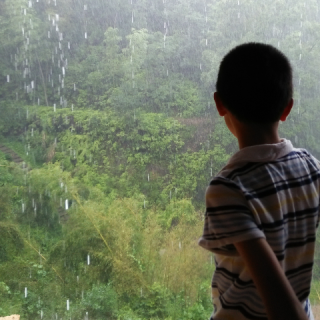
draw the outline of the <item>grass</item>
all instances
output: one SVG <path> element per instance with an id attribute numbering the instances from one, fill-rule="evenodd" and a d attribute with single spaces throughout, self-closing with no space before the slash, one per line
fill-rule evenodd
<path id="1" fill-rule="evenodd" d="M 320 280 L 313 280 L 311 286 L 311 291 L 309 297 L 311 304 L 314 305 L 320 304 Z"/>
<path id="2" fill-rule="evenodd" d="M 0 139 L 0 143 L 4 145 L 12 150 L 16 153 L 32 168 L 41 167 L 42 164 L 40 164 L 36 163 L 33 155 L 31 151 L 28 156 L 25 151 L 25 147 L 24 143 L 19 141 L 1 137 Z"/>

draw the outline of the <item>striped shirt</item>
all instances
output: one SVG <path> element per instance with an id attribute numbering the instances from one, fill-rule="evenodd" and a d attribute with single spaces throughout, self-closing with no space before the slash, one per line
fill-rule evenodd
<path id="1" fill-rule="evenodd" d="M 307 150 L 294 148 L 289 140 L 282 139 L 280 143 L 251 146 L 240 150 L 232 157 L 224 168 L 212 179 L 206 193 L 206 210 L 203 234 L 199 241 L 199 245 L 214 253 L 216 267 L 212 281 L 212 295 L 214 310 L 211 319 L 236 320 L 254 319 L 263 320 L 267 319 L 264 306 L 255 286 L 245 266 L 244 262 L 235 249 L 234 243 L 256 238 L 265 238 L 271 247 L 278 259 L 299 300 L 305 306 L 310 290 L 314 257 L 316 230 L 318 223 L 320 184 L 320 167 L 318 162 Z"/>

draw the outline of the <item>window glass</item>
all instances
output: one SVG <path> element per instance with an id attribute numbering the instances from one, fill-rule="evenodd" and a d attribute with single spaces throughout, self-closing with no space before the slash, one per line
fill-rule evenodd
<path id="1" fill-rule="evenodd" d="M 287 55 L 293 65 L 295 106 L 288 120 L 280 126 L 281 135 L 320 158 L 319 101 L 320 66 L 319 53 L 320 16 L 318 1 L 291 0 L 265 1 L 243 0 L 116 0 L 110 1 L 88 0 L 5 0 L 0 2 L 0 290 L 0 317 L 18 313 L 22 319 L 207 319 L 212 311 L 210 296 L 210 281 L 214 268 L 213 256 L 196 245 L 203 229 L 204 195 L 207 184 L 238 148 L 237 141 L 228 131 L 215 109 L 213 98 L 218 67 L 223 56 L 237 44 L 253 41 L 272 44 Z M 320 281 L 319 254 L 317 250 L 311 299 L 313 305 L 319 302 Z"/>

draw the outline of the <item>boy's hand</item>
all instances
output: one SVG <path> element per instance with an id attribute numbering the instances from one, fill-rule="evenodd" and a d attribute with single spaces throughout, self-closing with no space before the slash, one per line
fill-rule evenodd
<path id="1" fill-rule="evenodd" d="M 281 267 L 272 249 L 264 238 L 258 238 L 256 239 L 240 242 L 234 244 L 238 252 L 243 259 L 262 299 L 264 303 L 269 320 L 308 320 L 306 313 L 292 288 Z"/>

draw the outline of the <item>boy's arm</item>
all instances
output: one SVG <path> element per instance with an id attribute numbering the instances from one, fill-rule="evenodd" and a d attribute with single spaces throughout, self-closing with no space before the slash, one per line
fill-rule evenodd
<path id="1" fill-rule="evenodd" d="M 264 303 L 269 320 L 308 320 L 308 317 L 284 273 L 272 249 L 264 238 L 256 238 L 256 239 L 239 242 L 234 244 L 238 252 L 243 259 L 262 299 Z"/>

